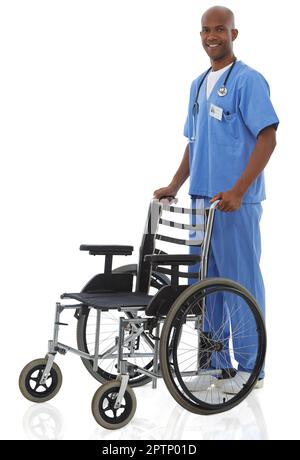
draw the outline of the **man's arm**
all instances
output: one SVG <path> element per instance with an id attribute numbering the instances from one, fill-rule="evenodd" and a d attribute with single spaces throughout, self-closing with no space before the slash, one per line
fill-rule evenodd
<path id="1" fill-rule="evenodd" d="M 225 212 L 235 211 L 240 208 L 243 197 L 252 183 L 265 168 L 276 146 L 276 131 L 273 126 L 269 126 L 261 131 L 257 139 L 257 142 L 251 156 L 247 166 L 243 173 L 231 190 L 224 192 L 220 192 L 211 199 L 211 203 L 217 200 L 221 199 L 221 201 L 218 205 L 217 208 Z"/>
<path id="2" fill-rule="evenodd" d="M 189 176 L 190 175 L 189 166 L 189 144 L 187 144 L 182 161 L 177 171 L 170 184 L 166 187 L 158 189 L 154 191 L 154 198 L 159 199 L 164 196 L 176 196 L 180 188 Z"/>

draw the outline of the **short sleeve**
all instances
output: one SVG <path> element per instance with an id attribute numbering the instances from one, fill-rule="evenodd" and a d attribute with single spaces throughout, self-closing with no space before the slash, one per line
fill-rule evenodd
<path id="1" fill-rule="evenodd" d="M 183 133 L 185 137 L 189 138 L 189 131 L 188 127 L 189 125 L 189 116 L 187 116 L 184 127 L 184 129 Z"/>
<path id="2" fill-rule="evenodd" d="M 197 79 L 192 82 L 190 89 L 188 111 L 184 127 L 183 133 L 186 138 L 190 138 L 192 134 L 192 122 L 193 124 L 192 117 L 193 119 L 192 112 L 192 108 L 194 103 L 198 81 L 198 79 Z"/>
<path id="3" fill-rule="evenodd" d="M 240 95 L 239 108 L 245 124 L 253 135 L 257 138 L 262 129 L 272 125 L 277 129 L 279 121 L 270 99 L 270 90 L 267 82 L 262 75 L 254 71 L 249 73 L 243 81 L 240 90 Z"/>

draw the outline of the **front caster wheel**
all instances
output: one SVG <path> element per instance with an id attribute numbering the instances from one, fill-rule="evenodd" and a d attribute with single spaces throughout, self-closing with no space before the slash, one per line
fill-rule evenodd
<path id="1" fill-rule="evenodd" d="M 102 385 L 96 392 L 92 401 L 92 412 L 95 419 L 98 424 L 107 429 L 113 430 L 121 428 L 128 424 L 133 417 L 136 410 L 136 398 L 134 392 L 130 386 L 127 386 L 120 408 L 115 410 L 114 406 L 120 389 L 120 382 L 116 381 L 111 381 Z"/>
<path id="2" fill-rule="evenodd" d="M 43 358 L 34 360 L 27 364 L 22 371 L 19 378 L 19 387 L 23 396 L 30 401 L 40 403 L 48 401 L 54 397 L 59 391 L 62 384 L 62 374 L 57 364 L 53 363 L 50 373 L 44 384 L 40 384 L 40 380 L 42 376 L 47 363 L 47 358 Z"/>

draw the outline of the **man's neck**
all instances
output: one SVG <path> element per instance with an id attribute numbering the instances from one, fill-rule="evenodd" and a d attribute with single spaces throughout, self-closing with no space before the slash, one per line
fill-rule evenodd
<path id="1" fill-rule="evenodd" d="M 212 68 L 213 71 L 217 71 L 220 70 L 225 67 L 228 66 L 233 63 L 235 59 L 236 59 L 234 55 L 230 55 L 230 56 L 225 57 L 220 60 L 216 60 L 216 61 L 211 60 L 211 64 Z"/>

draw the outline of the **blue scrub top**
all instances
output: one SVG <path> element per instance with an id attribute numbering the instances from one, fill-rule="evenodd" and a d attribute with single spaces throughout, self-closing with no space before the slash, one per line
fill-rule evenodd
<path id="1" fill-rule="evenodd" d="M 189 143 L 190 167 L 190 183 L 189 194 L 194 195 L 212 197 L 218 193 L 230 190 L 244 172 L 257 141 L 257 137 L 262 129 L 272 125 L 277 129 L 279 121 L 271 102 L 269 85 L 262 75 L 242 62 L 237 61 L 231 73 L 226 85 L 228 93 L 225 97 L 218 96 L 217 91 L 223 84 L 229 70 L 224 73 L 216 83 L 207 101 L 206 94 L 206 81 L 203 82 L 199 95 L 199 112 L 196 118 L 196 141 Z M 266 199 L 264 176 L 263 171 L 250 186 L 243 198 L 243 203 L 256 203 Z M 193 135 L 193 107 L 200 82 L 205 73 L 192 82 L 191 88 L 188 114 L 184 129 L 184 135 L 190 139 Z M 211 104 L 223 109 L 222 119 L 221 121 L 209 115 Z"/>

